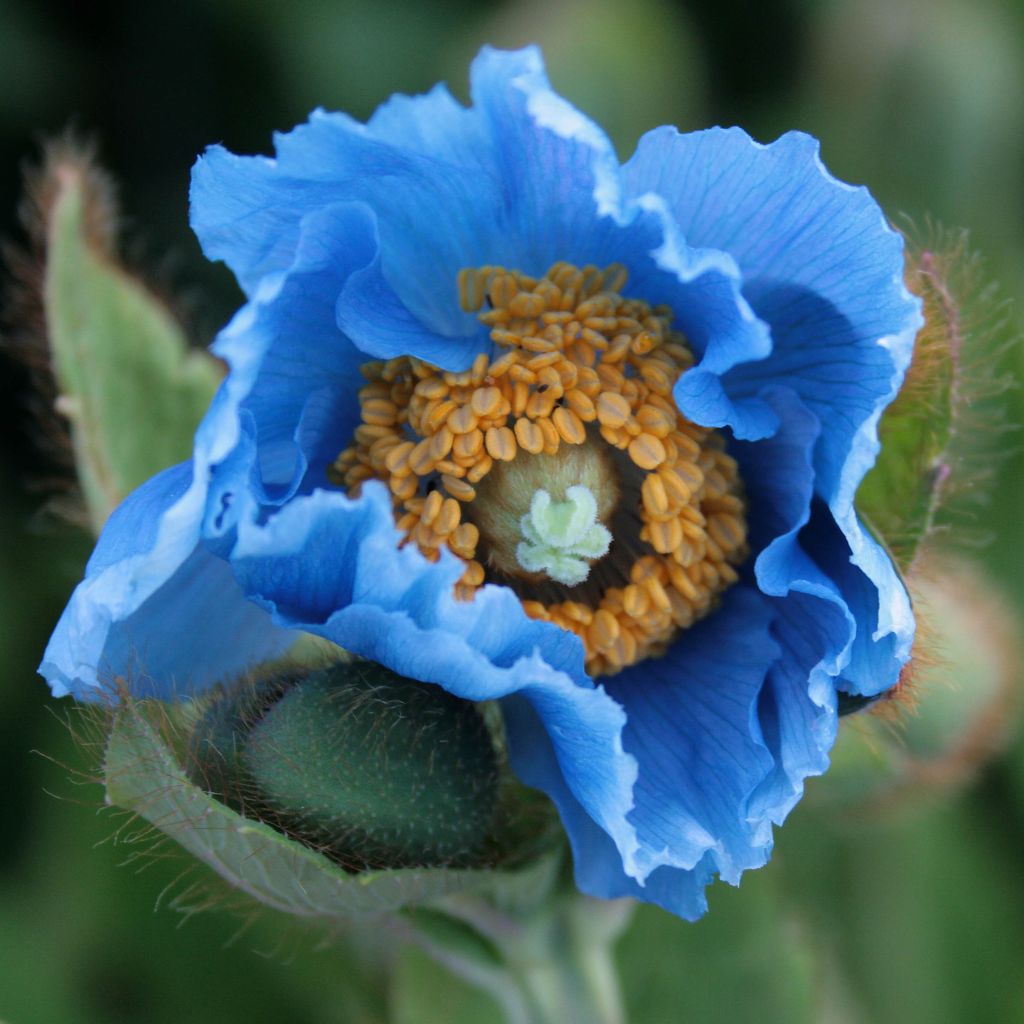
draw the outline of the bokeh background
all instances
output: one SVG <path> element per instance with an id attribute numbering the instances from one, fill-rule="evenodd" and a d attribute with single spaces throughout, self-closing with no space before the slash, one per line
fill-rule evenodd
<path id="1" fill-rule="evenodd" d="M 204 145 L 219 140 L 238 152 L 267 152 L 271 130 L 289 128 L 318 104 L 364 117 L 393 91 L 420 92 L 441 78 L 465 98 L 468 62 L 480 44 L 543 43 L 555 87 L 603 123 L 626 158 L 640 133 L 656 125 L 740 124 L 764 142 L 795 126 L 821 137 L 825 161 L 841 179 L 868 184 L 891 216 L 967 227 L 987 263 L 976 301 L 992 305 L 984 280 L 1000 280 L 1012 334 L 1024 314 L 1024 6 L 1019 0 L 712 0 L 671 3 L 666 0 L 403 0 L 181 0 L 171 5 L 0 0 L 0 234 L 15 238 L 21 167 L 44 137 L 72 125 L 95 136 L 103 160 L 120 181 L 129 257 L 175 299 L 197 344 L 207 342 L 240 297 L 225 269 L 205 263 L 186 225 L 189 166 Z M 939 763 L 926 785 L 896 786 L 880 760 L 892 737 L 855 723 L 847 729 L 837 770 L 813 784 L 779 837 L 774 861 L 735 889 L 715 887 L 709 917 L 693 926 L 644 908 L 619 946 L 627 1003 L 634 1023 L 739 1021 L 926 1024 L 1024 1021 L 1024 751 L 1020 739 L 998 742 L 1011 723 L 1016 664 L 998 666 L 1002 649 L 984 593 L 999 592 L 1011 623 L 1024 607 L 1024 466 L 1018 438 L 993 434 L 993 446 L 1007 449 L 991 487 L 992 501 L 974 512 L 970 536 L 991 539 L 972 553 L 990 579 L 969 603 L 984 631 L 935 685 L 935 704 L 895 732 L 898 744 L 934 755 L 955 745 L 958 722 L 985 721 L 974 745 Z M 174 857 L 128 866 L 96 787 L 76 785 L 63 764 L 86 765 L 34 669 L 48 634 L 82 569 L 91 542 L 83 533 L 40 512 L 53 469 L 36 443 L 24 370 L 0 355 L 0 1020 L 9 1024 L 119 1024 L 123 1022 L 375 1022 L 391 1017 L 410 1024 L 447 1020 L 456 1007 L 487 1024 L 494 1010 L 454 984 L 438 982 L 434 1001 L 408 995 L 430 969 L 413 954 L 402 957 L 385 1005 L 375 993 L 377 954 L 350 937 L 325 945 L 269 913 L 254 920 L 228 909 L 186 917 L 172 907 L 188 862 Z M 1020 380 L 1024 349 L 985 356 Z M 956 608 L 937 617 L 939 641 L 955 635 L 966 619 Z M 1006 423 L 1024 423 L 1020 392 L 1004 397 Z"/>

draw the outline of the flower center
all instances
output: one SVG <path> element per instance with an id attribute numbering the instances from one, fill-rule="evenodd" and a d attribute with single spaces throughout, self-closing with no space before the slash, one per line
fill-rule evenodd
<path id="1" fill-rule="evenodd" d="M 693 360 L 683 338 L 671 329 L 672 311 L 620 295 L 627 273 L 616 264 L 603 270 L 560 263 L 538 278 L 494 267 L 463 270 L 459 279 L 461 303 L 490 329 L 493 352 L 479 355 L 469 370 L 453 374 L 409 356 L 363 365 L 368 384 L 359 393 L 363 423 L 328 472 L 332 480 L 355 494 L 366 479 L 382 479 L 392 491 L 398 529 L 430 559 L 444 546 L 467 562 L 455 596 L 469 600 L 486 580 L 513 587 L 530 616 L 552 622 L 581 636 L 591 675 L 609 674 L 664 651 L 678 630 L 706 614 L 737 576 L 735 568 L 746 556 L 745 510 L 737 468 L 717 431 L 691 423 L 680 414 L 672 399 L 672 385 Z"/>

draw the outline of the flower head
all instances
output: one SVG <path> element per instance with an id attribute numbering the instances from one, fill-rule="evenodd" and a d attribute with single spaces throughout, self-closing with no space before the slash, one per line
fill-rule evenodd
<path id="1" fill-rule="evenodd" d="M 463 108 L 441 86 L 421 98 L 393 97 L 366 125 L 323 111 L 276 142 L 277 158 L 238 158 L 215 146 L 195 166 L 192 222 L 209 257 L 229 263 L 248 299 L 214 345 L 232 369 L 197 433 L 194 459 L 149 481 L 112 517 L 47 651 L 42 670 L 57 692 L 88 699 L 117 675 L 158 696 L 189 695 L 283 650 L 307 632 L 466 699 L 501 701 L 514 771 L 554 799 L 573 845 L 579 886 L 596 896 L 638 895 L 691 918 L 704 910 L 704 886 L 716 872 L 731 882 L 769 857 L 772 831 L 800 797 L 805 777 L 825 770 L 841 692 L 869 698 L 892 687 L 909 655 L 914 623 L 906 593 L 887 555 L 859 524 L 852 499 L 877 450 L 876 421 L 899 388 L 922 317 L 902 278 L 902 243 L 867 192 L 835 181 L 821 165 L 815 140 L 795 132 L 763 147 L 738 129 L 648 133 L 624 166 L 599 128 L 550 89 L 537 51 L 483 51 L 472 67 L 473 105 Z"/>

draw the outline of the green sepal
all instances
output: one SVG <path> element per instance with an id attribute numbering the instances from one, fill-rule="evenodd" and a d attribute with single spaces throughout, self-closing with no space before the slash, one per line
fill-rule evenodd
<path id="1" fill-rule="evenodd" d="M 963 331 L 959 300 L 951 291 L 946 267 L 928 251 L 909 254 L 906 274 L 907 286 L 922 299 L 925 323 L 916 338 L 912 360 L 903 385 L 879 423 L 880 450 L 877 461 L 860 486 L 856 501 L 859 513 L 877 538 L 886 545 L 899 568 L 905 573 L 935 523 L 935 517 L 949 488 L 945 487 L 951 471 L 948 456 L 954 430 L 956 389 L 958 382 Z"/>
<path id="2" fill-rule="evenodd" d="M 514 902 L 530 905 L 544 900 L 561 864 L 561 846 L 546 845 L 531 856 L 494 869 L 403 869 L 350 872 L 324 854 L 216 800 L 188 778 L 172 740 L 183 726 L 167 716 L 195 714 L 188 707 L 170 707 L 156 702 L 127 700 L 112 716 L 103 769 L 108 803 L 132 812 L 162 831 L 221 876 L 232 887 L 277 910 L 302 917 L 334 922 L 395 911 L 407 906 L 427 904 L 458 893 L 473 894 L 501 906 Z"/>
<path id="3" fill-rule="evenodd" d="M 58 408 L 70 421 L 74 458 L 90 521 L 97 532 L 114 508 L 130 491 L 164 468 L 190 458 L 195 428 L 223 376 L 218 363 L 206 353 L 190 347 L 178 322 L 158 299 L 119 265 L 112 253 L 112 241 L 96 228 L 97 175 L 83 160 L 68 160 L 48 168 L 55 192 L 46 217 L 46 261 L 43 293 L 47 333 L 59 398 Z"/>

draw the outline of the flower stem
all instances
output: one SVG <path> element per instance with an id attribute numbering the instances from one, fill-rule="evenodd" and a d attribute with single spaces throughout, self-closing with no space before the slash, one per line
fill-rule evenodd
<path id="1" fill-rule="evenodd" d="M 463 979 L 487 991 L 502 1008 L 507 1024 L 625 1024 L 617 972 L 612 954 L 614 944 L 632 916 L 632 901 L 599 901 L 575 894 L 558 898 L 525 919 L 513 919 L 461 897 L 444 904 L 444 912 L 471 926 L 491 944 L 499 956 L 488 965 L 439 938 L 437 933 L 419 936 L 422 945 L 434 958 Z"/>

